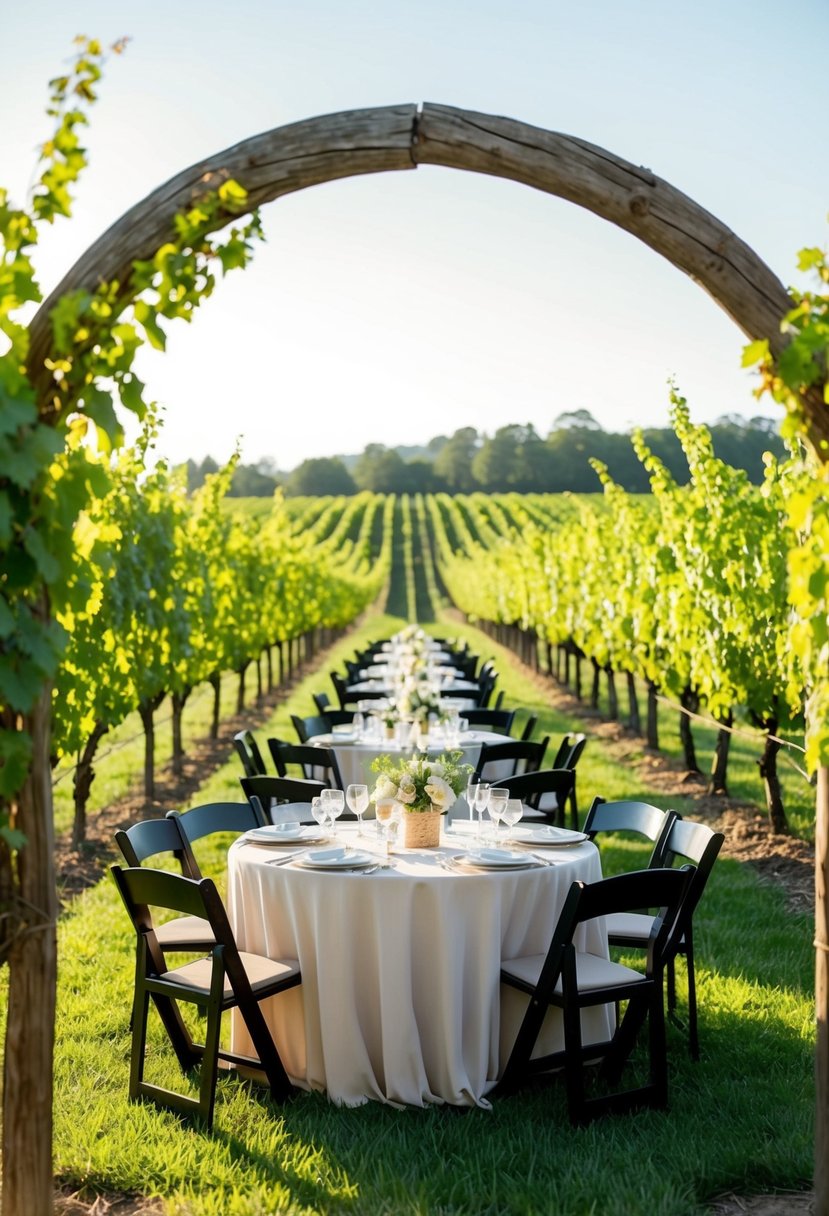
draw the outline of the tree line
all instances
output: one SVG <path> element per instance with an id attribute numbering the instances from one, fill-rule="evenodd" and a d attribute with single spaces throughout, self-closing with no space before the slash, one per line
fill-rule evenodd
<path id="1" fill-rule="evenodd" d="M 280 472 L 271 459 L 236 467 L 229 494 L 239 496 L 271 495 L 280 485 L 288 495 L 348 495 L 367 490 L 379 493 L 564 492 L 593 492 L 599 487 L 590 460 L 599 459 L 615 482 L 628 492 L 647 492 L 650 488 L 647 472 L 636 456 L 629 433 L 605 431 L 586 410 L 560 415 L 546 437 L 541 437 L 531 424 L 507 424 L 489 436 L 468 425 L 447 436 L 435 436 L 422 448 L 398 448 L 372 443 L 358 457 L 309 457 L 289 473 Z M 715 454 L 730 466 L 745 471 L 754 485 L 763 480 L 763 454 L 768 451 L 781 458 L 785 452 L 774 421 L 763 417 L 747 419 L 731 415 L 723 417 L 710 427 Z M 673 427 L 643 429 L 644 441 L 681 485 L 689 481 L 688 463 Z M 219 467 L 209 455 L 199 464 L 191 460 L 186 465 L 188 487 L 193 492 Z"/>

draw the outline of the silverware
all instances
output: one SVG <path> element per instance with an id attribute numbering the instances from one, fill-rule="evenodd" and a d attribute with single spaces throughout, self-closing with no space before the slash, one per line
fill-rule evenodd
<path id="1" fill-rule="evenodd" d="M 302 854 L 298 853 L 293 853 L 287 856 L 267 859 L 266 864 L 277 866 L 285 865 L 297 859 Z"/>

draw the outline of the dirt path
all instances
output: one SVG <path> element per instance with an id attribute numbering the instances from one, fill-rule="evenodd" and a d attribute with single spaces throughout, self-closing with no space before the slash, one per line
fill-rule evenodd
<path id="1" fill-rule="evenodd" d="M 674 798 L 691 799 L 694 809 L 693 817 L 715 826 L 725 834 L 724 854 L 752 865 L 764 880 L 783 887 L 792 912 L 809 912 L 814 910 L 814 846 L 792 836 L 771 834 L 766 817 L 754 805 L 733 798 L 707 795 L 705 776 L 687 771 L 664 755 L 647 749 L 642 739 L 618 722 L 607 722 L 547 676 L 534 676 L 545 699 L 560 712 L 581 720 L 585 731 L 600 741 L 607 754 L 636 773 L 667 800 Z"/>

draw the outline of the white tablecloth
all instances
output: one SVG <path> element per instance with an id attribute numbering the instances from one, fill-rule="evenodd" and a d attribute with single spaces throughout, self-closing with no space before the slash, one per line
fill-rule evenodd
<path id="1" fill-rule="evenodd" d="M 499 984 L 500 960 L 546 951 L 569 885 L 578 878 L 593 882 L 602 876 L 598 850 L 590 843 L 546 853 L 560 864 L 521 871 L 459 874 L 444 871 L 429 851 L 404 851 L 394 857 L 394 868 L 370 874 L 322 872 L 266 864 L 278 850 L 239 842 L 229 851 L 229 914 L 240 948 L 274 957 L 298 957 L 302 973 L 302 986 L 263 1003 L 262 1008 L 291 1079 L 304 1088 L 327 1091 L 333 1101 L 353 1106 L 371 1100 L 419 1106 L 434 1103 L 483 1106 L 504 1065 L 524 1009 L 524 996 Z M 612 1007 L 598 1007 L 583 1014 L 585 1042 L 607 1039 L 612 1029 Z M 602 921 L 582 926 L 576 946 L 608 956 Z M 541 1050 L 554 1050 L 564 1045 L 559 1012 L 549 1011 Z M 234 1049 L 248 1053 L 253 1047 L 237 1016 L 234 1021 Z M 457 839 L 440 850 L 447 855 L 463 851 Z"/>
<path id="2" fill-rule="evenodd" d="M 363 680 L 347 685 L 346 692 L 349 696 L 358 696 L 364 693 L 372 693 L 390 697 L 395 696 L 395 689 L 391 683 L 383 679 L 372 679 Z M 479 683 L 460 679 L 442 682 L 440 686 L 440 693 L 470 693 L 469 698 L 451 697 L 453 702 L 457 701 L 458 705 L 473 704 L 480 691 Z"/>
<path id="3" fill-rule="evenodd" d="M 308 743 L 329 747 L 334 750 L 344 786 L 353 783 L 365 783 L 372 790 L 378 775 L 371 770 L 371 762 L 380 755 L 389 754 L 395 763 L 408 755 L 414 755 L 411 748 L 402 749 L 392 740 L 365 742 L 343 742 L 335 733 L 310 737 Z M 463 734 L 457 750 L 463 751 L 463 761 L 475 767 L 478 761 L 482 743 L 502 743 L 515 741 L 508 736 L 486 731 L 470 731 Z M 448 749 L 446 743 L 442 741 L 428 747 L 428 754 L 435 757 Z M 504 776 L 511 770 L 511 762 L 506 762 Z M 373 809 L 368 813 L 373 815 Z"/>
<path id="4" fill-rule="evenodd" d="M 377 679 L 385 682 L 397 674 L 397 668 L 387 663 L 375 663 L 366 667 L 363 672 L 364 679 Z M 438 667 L 444 669 L 447 679 L 452 671 L 458 672 L 458 676 L 462 675 L 462 669 L 455 667 L 453 659 L 449 656 L 444 654 L 436 655 L 430 653 L 428 662 Z"/>

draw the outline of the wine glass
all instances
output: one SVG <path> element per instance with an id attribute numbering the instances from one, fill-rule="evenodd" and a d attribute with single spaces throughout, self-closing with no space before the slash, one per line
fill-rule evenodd
<path id="1" fill-rule="evenodd" d="M 469 810 L 469 816 L 470 822 L 473 818 L 475 805 L 475 798 L 478 784 L 478 780 L 473 772 L 469 777 L 466 792 L 466 799 Z"/>
<path id="2" fill-rule="evenodd" d="M 368 807 L 369 800 L 368 787 L 364 784 L 348 784 L 345 794 L 346 802 L 350 810 L 358 816 L 358 835 L 362 834 L 363 826 L 363 815 Z"/>
<path id="3" fill-rule="evenodd" d="M 483 843 L 483 815 L 488 806 L 491 788 L 491 784 L 484 782 L 479 782 L 475 791 L 475 809 L 478 815 L 478 821 L 477 840 L 479 844 Z"/>
<path id="4" fill-rule="evenodd" d="M 509 790 L 504 788 L 493 787 L 490 791 L 488 806 L 490 817 L 495 825 L 494 839 L 497 843 L 497 827 L 503 818 L 503 813 L 509 798 Z"/>
<path id="5" fill-rule="evenodd" d="M 313 818 L 324 832 L 327 832 L 329 828 L 329 817 L 327 808 L 324 806 L 321 796 L 316 796 L 311 799 L 311 813 Z M 333 827 L 333 820 L 330 826 Z"/>
<path id="6" fill-rule="evenodd" d="M 362 711 L 359 710 L 354 713 L 352 721 L 352 727 L 355 737 L 358 742 L 362 741 L 365 730 L 365 717 Z"/>
<path id="7" fill-rule="evenodd" d="M 381 836 L 381 840 L 385 840 L 385 849 L 387 856 L 390 851 L 392 836 L 395 835 L 402 815 L 402 809 L 399 803 L 393 799 L 379 799 L 376 804 L 376 814 L 378 830 Z"/>
<path id="8" fill-rule="evenodd" d="M 523 802 L 519 799 L 508 799 L 502 813 L 502 819 L 507 828 L 507 837 L 511 837 L 512 828 L 516 825 L 523 815 Z"/>
<path id="9" fill-rule="evenodd" d="M 331 820 L 331 827 L 333 833 L 336 819 L 342 814 L 345 804 L 345 796 L 343 791 L 339 789 L 324 789 L 321 795 L 323 808 Z"/>

